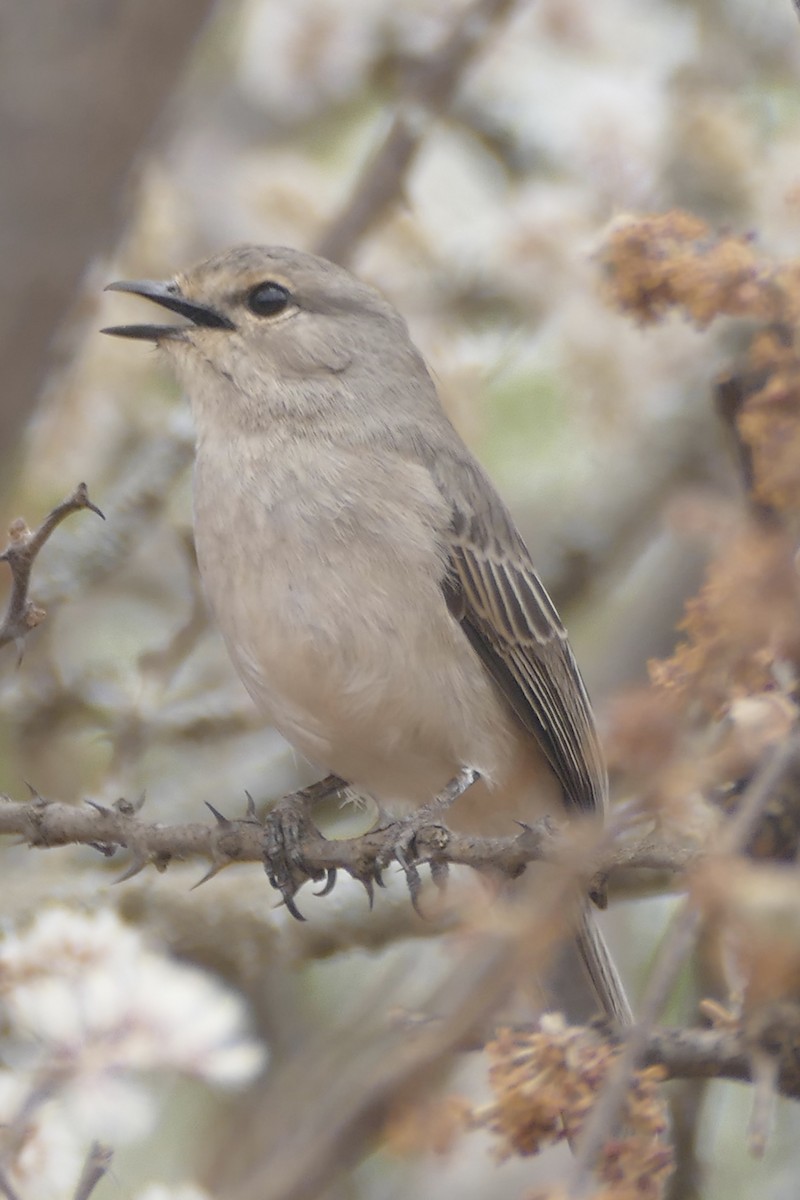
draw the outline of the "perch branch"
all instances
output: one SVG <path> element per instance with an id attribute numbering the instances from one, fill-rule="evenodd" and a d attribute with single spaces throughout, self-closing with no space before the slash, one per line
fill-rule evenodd
<path id="1" fill-rule="evenodd" d="M 234 862 L 264 861 L 264 827 L 252 808 L 244 818 L 229 818 L 214 810 L 215 822 L 168 825 L 141 820 L 133 803 L 123 799 L 108 807 L 88 801 L 80 806 L 47 799 L 35 793 L 29 802 L 16 802 L 7 796 L 0 796 L 0 835 L 19 835 L 29 846 L 50 848 L 72 844 L 90 845 L 110 857 L 119 848 L 129 849 L 133 859 L 127 878 L 149 864 L 163 871 L 171 861 L 204 860 L 212 862 L 211 875 Z M 486 838 L 452 831 L 439 821 L 420 827 L 415 838 L 415 860 L 421 863 L 462 865 L 515 878 L 529 863 L 540 860 L 574 864 L 574 848 L 569 833 L 545 818 L 511 836 Z M 310 872 L 343 870 L 359 878 L 370 863 L 392 858 L 393 832 L 381 827 L 355 838 L 329 839 L 312 827 L 304 836 L 298 848 Z M 601 873 L 620 867 L 663 870 L 679 873 L 697 856 L 698 851 L 643 839 L 615 845 L 601 863 L 591 864 Z M 323 797 L 322 785 L 317 784 L 317 798 Z"/>

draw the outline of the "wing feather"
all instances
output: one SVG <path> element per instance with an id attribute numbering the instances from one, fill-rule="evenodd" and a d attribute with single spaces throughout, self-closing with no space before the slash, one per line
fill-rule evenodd
<path id="1" fill-rule="evenodd" d="M 567 803 L 584 811 L 603 810 L 606 802 L 606 774 L 589 699 L 562 625 L 552 603 L 534 569 L 527 550 L 502 503 L 487 483 L 481 490 L 482 511 L 476 508 L 468 515 L 461 509 L 454 510 L 448 546 L 449 566 L 446 592 L 451 611 L 461 622 L 463 630 L 524 727 L 535 736 L 562 785 Z"/>

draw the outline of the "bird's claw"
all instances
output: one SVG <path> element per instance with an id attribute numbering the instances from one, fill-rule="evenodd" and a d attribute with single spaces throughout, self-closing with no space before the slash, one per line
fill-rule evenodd
<path id="1" fill-rule="evenodd" d="M 322 837 L 311 819 L 311 799 L 303 792 L 297 792 L 280 800 L 266 816 L 264 825 L 263 858 L 266 873 L 271 886 L 281 893 L 283 903 L 292 917 L 300 921 L 306 920 L 297 907 L 294 897 L 307 880 L 324 881 L 323 888 L 316 894 L 327 895 L 336 883 L 336 870 L 321 871 L 310 868 L 305 860 L 302 849 L 304 840 L 310 836 Z"/>
<path id="2" fill-rule="evenodd" d="M 383 828 L 392 835 L 380 858 L 376 860 L 374 878 L 380 882 L 382 869 L 393 860 L 397 862 L 403 872 L 413 908 L 420 917 L 425 918 L 420 902 L 422 879 L 418 867 L 419 862 L 429 861 L 433 881 L 441 890 L 447 873 L 447 865 L 428 856 L 431 848 L 430 843 L 440 846 L 445 845 L 448 835 L 446 829 L 435 820 L 440 810 L 431 805 L 419 809 L 408 816 L 387 823 Z M 424 829 L 424 848 L 419 837 Z"/>
<path id="3" fill-rule="evenodd" d="M 337 880 L 337 870 L 334 868 L 329 868 L 326 872 L 326 879 L 323 887 L 319 890 L 314 892 L 314 896 L 321 897 L 328 895 L 333 889 Z"/>

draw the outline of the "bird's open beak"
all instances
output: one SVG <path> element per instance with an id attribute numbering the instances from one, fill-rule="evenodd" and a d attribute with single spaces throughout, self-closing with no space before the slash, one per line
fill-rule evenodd
<path id="1" fill-rule="evenodd" d="M 142 280 L 111 282 L 104 290 L 131 293 L 148 299 L 190 320 L 194 326 L 210 328 L 234 329 L 233 323 L 211 307 L 190 300 L 183 296 L 177 284 L 170 282 Z M 179 337 L 186 326 L 142 324 L 118 326 L 104 328 L 101 332 L 115 336 L 154 341 L 164 338 Z"/>

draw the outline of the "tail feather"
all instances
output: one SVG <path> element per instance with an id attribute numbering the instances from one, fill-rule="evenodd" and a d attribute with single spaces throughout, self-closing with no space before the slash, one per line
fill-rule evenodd
<path id="1" fill-rule="evenodd" d="M 581 958 L 596 996 L 606 1016 L 619 1027 L 626 1027 L 633 1024 L 633 1014 L 622 983 L 604 938 L 588 901 L 583 904 L 576 939 Z"/>

